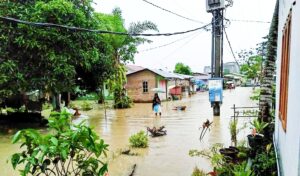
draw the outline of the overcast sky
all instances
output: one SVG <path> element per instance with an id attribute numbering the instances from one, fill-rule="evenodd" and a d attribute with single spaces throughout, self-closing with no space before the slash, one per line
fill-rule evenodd
<path id="1" fill-rule="evenodd" d="M 203 66 L 210 65 L 211 59 L 211 32 L 201 31 L 181 35 L 165 37 L 154 37 L 148 38 L 154 41 L 150 44 L 144 44 L 138 47 L 139 53 L 135 55 L 135 64 L 150 68 L 159 68 L 173 71 L 176 63 L 181 62 L 191 67 L 194 72 L 203 72 Z M 203 24 L 187 20 L 166 12 L 147 3 L 141 0 L 95 0 L 95 9 L 100 12 L 107 13 L 111 13 L 112 9 L 120 6 L 127 28 L 131 22 L 149 20 L 155 23 L 158 27 L 160 33 L 168 33 L 188 30 L 203 26 Z M 263 37 L 267 35 L 271 24 L 267 23 L 239 22 L 233 21 L 227 26 L 226 30 L 234 52 L 239 52 L 240 50 L 254 48 L 256 44 L 261 42 Z M 251 20 L 271 22 L 273 12 L 275 5 L 275 0 L 234 0 L 233 6 L 226 9 L 225 17 L 229 19 Z M 203 22 L 206 24 L 211 22 L 212 14 L 206 12 L 205 0 L 147 0 L 150 2 L 188 18 Z M 224 62 L 234 61 L 226 40 L 224 35 Z M 170 43 L 176 41 L 178 41 L 170 45 L 153 50 L 143 51 L 152 48 Z M 153 33 L 152 30 L 146 33 Z"/>

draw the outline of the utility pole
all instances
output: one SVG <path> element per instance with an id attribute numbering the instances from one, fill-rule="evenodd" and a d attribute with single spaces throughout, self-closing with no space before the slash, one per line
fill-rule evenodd
<path id="1" fill-rule="evenodd" d="M 212 77 L 222 78 L 223 76 L 223 32 L 223 10 L 215 10 L 211 13 L 213 14 L 212 25 L 212 40 L 213 45 L 212 50 L 212 64 L 214 64 L 210 67 L 214 68 L 212 70 Z"/>
<path id="2" fill-rule="evenodd" d="M 223 79 L 222 81 L 223 75 L 223 11 L 225 8 L 225 0 L 206 0 L 206 2 L 207 12 L 212 13 L 213 16 L 212 21 L 212 38 L 211 71 L 211 75 L 212 81 L 211 85 L 213 85 L 209 92 L 210 99 L 211 105 L 213 108 L 213 112 L 215 116 L 219 116 L 220 114 L 220 106 L 222 103 L 222 99 Z M 219 88 L 216 88 L 216 84 L 220 84 Z"/>

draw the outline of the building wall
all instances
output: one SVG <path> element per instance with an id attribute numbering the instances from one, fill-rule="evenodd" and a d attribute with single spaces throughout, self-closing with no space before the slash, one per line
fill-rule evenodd
<path id="1" fill-rule="evenodd" d="M 279 0 L 279 16 L 278 37 L 277 62 L 276 95 L 276 108 L 275 131 L 275 140 L 277 147 L 279 156 L 281 171 L 281 175 L 288 176 L 300 176 L 300 165 L 299 161 L 300 155 L 300 131 L 299 127 L 300 123 L 300 110 L 299 106 L 300 92 L 300 76 L 299 72 L 300 64 L 300 48 L 299 50 L 300 42 L 300 3 L 293 5 L 294 0 Z M 291 8 L 292 8 L 292 25 L 291 30 L 290 53 L 289 75 L 288 96 L 287 123 L 286 132 L 284 131 L 280 120 L 278 114 L 279 105 L 280 85 L 280 76 L 281 54 L 282 35 L 282 31 L 284 28 L 286 20 Z"/>
<path id="2" fill-rule="evenodd" d="M 126 83 L 127 95 L 135 102 L 152 102 L 153 97 L 155 92 L 151 91 L 154 87 L 155 88 L 159 87 L 165 90 L 166 83 L 164 84 L 162 80 L 158 80 L 156 74 L 150 71 L 146 70 L 144 71 L 138 72 L 127 76 L 127 85 Z M 148 91 L 147 93 L 143 93 L 143 81 L 147 81 L 148 83 Z M 165 100 L 167 98 L 166 97 L 165 93 L 160 93 L 159 95 L 161 100 Z"/>
<path id="3" fill-rule="evenodd" d="M 223 68 L 224 70 L 228 70 L 229 73 L 240 73 L 240 70 L 236 62 L 226 62 L 228 63 L 224 63 Z"/>

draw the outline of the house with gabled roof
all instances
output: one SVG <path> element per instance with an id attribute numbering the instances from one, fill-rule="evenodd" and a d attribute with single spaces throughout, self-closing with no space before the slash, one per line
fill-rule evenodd
<path id="1" fill-rule="evenodd" d="M 180 84 L 185 78 L 179 75 L 165 71 L 160 69 L 156 69 L 144 68 L 139 66 L 127 65 L 127 82 L 125 86 L 127 91 L 127 95 L 135 102 L 152 102 L 153 97 L 155 92 L 154 89 L 159 90 L 158 93 L 161 100 L 166 100 L 170 98 L 170 89 L 180 85 Z"/>

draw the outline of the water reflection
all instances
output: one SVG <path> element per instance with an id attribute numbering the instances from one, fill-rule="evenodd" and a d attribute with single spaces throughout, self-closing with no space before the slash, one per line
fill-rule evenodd
<path id="1" fill-rule="evenodd" d="M 232 114 L 232 109 L 230 109 L 234 103 L 240 106 L 253 106 L 255 103 L 250 100 L 251 88 L 237 88 L 230 92 L 224 90 L 224 102 L 221 108 L 221 117 L 212 117 L 212 110 L 208 101 L 208 95 L 206 92 L 197 94 L 189 98 L 178 101 L 162 103 L 162 117 L 156 117 L 152 111 L 152 105 L 147 103 L 135 104 L 133 108 L 129 109 L 117 110 L 108 109 L 106 119 L 103 110 L 101 106 L 96 105 L 94 109 L 90 111 L 81 113 L 89 116 L 85 118 L 79 118 L 74 121 L 76 124 L 82 120 L 86 120 L 88 125 L 92 126 L 96 131 L 110 146 L 109 169 L 110 175 L 115 176 L 127 176 L 131 171 L 133 165 L 137 164 L 135 176 L 176 176 L 191 175 L 193 169 L 196 165 L 206 170 L 210 169 L 209 163 L 206 159 L 198 158 L 193 158 L 188 155 L 189 149 L 202 149 L 207 148 L 214 143 L 221 143 L 230 144 L 230 134 L 228 128 L 228 123 Z M 164 125 L 167 131 L 167 136 L 153 138 L 149 137 L 149 148 L 134 150 L 140 156 L 134 156 L 118 155 L 119 149 L 127 148 L 129 144 L 128 140 L 131 135 L 141 130 L 146 131 L 146 127 L 159 127 Z M 10 144 L 9 135 L 0 136 L 0 170 L 4 172 L 0 175 L 19 175 L 15 172 L 13 172 L 10 165 L 6 163 L 6 159 L 14 152 L 18 150 L 18 146 Z M 200 143 L 199 139 L 200 132 L 199 128 L 207 119 L 214 122 L 211 128 L 206 134 Z M 188 106 L 185 111 L 173 110 L 174 106 L 180 106 L 182 105 Z"/>

